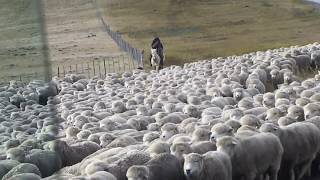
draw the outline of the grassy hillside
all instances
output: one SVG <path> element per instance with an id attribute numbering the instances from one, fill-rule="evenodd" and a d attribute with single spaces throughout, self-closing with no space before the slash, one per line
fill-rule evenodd
<path id="1" fill-rule="evenodd" d="M 318 9 L 314 8 L 311 4 L 305 3 L 299 0 L 160 0 L 97 0 L 104 11 L 107 20 L 114 29 L 122 33 L 127 40 L 137 47 L 149 51 L 149 44 L 154 36 L 159 36 L 163 41 L 166 49 L 167 59 L 170 64 L 177 64 L 198 59 L 203 59 L 211 57 L 224 56 L 265 49 L 300 44 L 304 44 L 320 40 L 320 36 L 319 32 L 320 26 L 320 14 Z"/>
<path id="2" fill-rule="evenodd" d="M 42 50 L 41 32 L 37 4 L 38 0 L 0 0 L 0 73 L 0 80 L 4 81 L 8 79 L 20 79 L 20 77 L 30 79 L 36 77 L 44 77 L 43 75 L 45 71 L 44 64 L 44 60 Z"/>

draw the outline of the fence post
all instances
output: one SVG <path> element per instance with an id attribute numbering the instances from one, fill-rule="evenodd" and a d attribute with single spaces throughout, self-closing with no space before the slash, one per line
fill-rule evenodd
<path id="1" fill-rule="evenodd" d="M 78 64 L 76 64 L 76 74 L 78 74 Z"/>
<path id="2" fill-rule="evenodd" d="M 90 72 L 89 61 L 87 64 L 88 70 L 87 68 L 88 74 L 88 78 L 90 78 Z"/>
<path id="3" fill-rule="evenodd" d="M 63 64 L 63 77 L 65 77 L 65 68 Z"/>
<path id="4" fill-rule="evenodd" d="M 70 64 L 69 69 L 69 73 L 72 73 L 72 68 Z"/>
<path id="5" fill-rule="evenodd" d="M 60 79 L 60 67 L 58 65 L 57 72 L 58 70 L 57 74 L 58 72 L 58 76 Z"/>
<path id="6" fill-rule="evenodd" d="M 100 61 L 98 61 L 98 64 L 99 76 L 101 79 L 101 74 Z"/>
<path id="7" fill-rule="evenodd" d="M 119 73 L 121 73 L 121 66 L 120 62 L 120 58 L 119 55 L 117 59 L 119 60 L 117 60 L 118 62 L 119 69 Z"/>
<path id="8" fill-rule="evenodd" d="M 96 73 L 95 70 L 95 60 L 93 59 L 92 63 L 93 61 L 93 76 L 97 75 L 94 73 Z"/>
<path id="9" fill-rule="evenodd" d="M 104 75 L 106 78 L 106 70 L 105 57 L 104 60 Z"/>
<path id="10" fill-rule="evenodd" d="M 115 72 L 115 68 L 114 57 L 112 57 L 113 70 L 113 72 Z"/>
<path id="11" fill-rule="evenodd" d="M 121 55 L 122 59 L 123 67 L 125 73 L 126 71 L 126 66 L 124 58 L 124 55 Z"/>
<path id="12" fill-rule="evenodd" d="M 84 63 L 81 63 L 82 68 L 82 72 L 84 75 Z"/>

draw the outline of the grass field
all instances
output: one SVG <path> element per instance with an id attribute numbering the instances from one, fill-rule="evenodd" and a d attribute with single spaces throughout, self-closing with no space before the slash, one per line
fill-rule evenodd
<path id="1" fill-rule="evenodd" d="M 42 50 L 41 31 L 39 20 L 38 11 L 37 0 L 0 0 L 0 75 L 1 82 L 7 79 L 19 79 L 20 77 L 25 78 L 44 77 L 45 70 L 44 65 L 44 58 Z"/>
<path id="2" fill-rule="evenodd" d="M 163 0 L 159 1 L 153 0 L 97 0 L 104 11 L 104 15 L 113 28 L 123 34 L 124 37 L 135 46 L 149 52 L 150 42 L 154 36 L 159 36 L 162 40 L 165 46 L 168 64 L 180 64 L 190 61 L 221 56 L 225 56 L 272 48 L 277 48 L 282 46 L 301 45 L 320 40 L 320 11 L 310 4 L 299 0 Z"/>

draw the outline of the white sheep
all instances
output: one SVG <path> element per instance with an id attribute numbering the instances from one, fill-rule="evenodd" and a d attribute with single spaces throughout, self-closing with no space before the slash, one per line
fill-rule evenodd
<path id="1" fill-rule="evenodd" d="M 130 167 L 126 173 L 126 176 L 128 180 L 137 180 L 141 179 L 150 180 L 162 180 L 166 179 L 175 180 L 183 180 L 184 178 L 183 172 L 182 170 L 182 166 L 179 161 L 176 157 L 170 154 L 167 154 L 163 153 L 165 154 L 160 154 L 142 166 L 136 165 Z"/>
<path id="2" fill-rule="evenodd" d="M 253 180 L 261 175 L 268 174 L 270 179 L 271 180 L 276 180 L 280 167 L 283 150 L 280 140 L 274 135 L 269 133 L 261 133 L 256 135 L 249 137 L 245 139 L 239 140 L 233 137 L 227 136 L 218 139 L 217 144 L 217 151 L 221 151 L 229 155 L 231 160 L 232 166 L 232 175 L 233 179 L 239 179 L 244 178 L 249 180 Z"/>
<path id="3" fill-rule="evenodd" d="M 318 128 L 314 125 L 310 123 L 297 122 L 281 128 L 273 124 L 267 123 L 263 124 L 259 129 L 263 132 L 269 132 L 274 134 L 278 136 L 280 140 L 284 150 L 279 176 L 280 179 L 286 178 L 293 179 L 301 179 L 310 169 L 311 164 L 314 159 L 319 151 L 320 147 L 320 132 Z M 299 166 L 299 171 L 295 170 Z M 296 148 L 298 147 L 304 147 L 302 148 Z"/>
<path id="4" fill-rule="evenodd" d="M 184 168 L 183 166 L 185 176 L 187 180 L 209 180 L 213 179 L 226 180 L 231 180 L 232 178 L 232 168 L 231 161 L 228 155 L 222 152 L 212 151 L 202 155 L 195 153 L 191 153 L 184 156 Z"/>

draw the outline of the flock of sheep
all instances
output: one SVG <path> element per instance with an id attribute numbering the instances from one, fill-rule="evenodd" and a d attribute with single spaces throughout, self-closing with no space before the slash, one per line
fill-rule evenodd
<path id="1" fill-rule="evenodd" d="M 170 66 L 158 72 L 152 71 L 148 73 L 138 70 L 121 74 L 109 73 L 105 79 L 94 78 L 88 79 L 80 75 L 71 74 L 61 79 L 55 78 L 49 83 L 35 80 L 26 85 L 13 81 L 7 86 L 0 88 L 0 179 L 7 180 L 65 179 L 104 180 L 243 180 L 299 180 L 319 172 L 320 164 L 320 73 L 309 79 L 301 81 L 295 76 L 313 72 L 320 67 L 320 45 L 316 43 L 300 47 L 283 48 L 197 62 L 186 64 L 182 67 Z"/>

